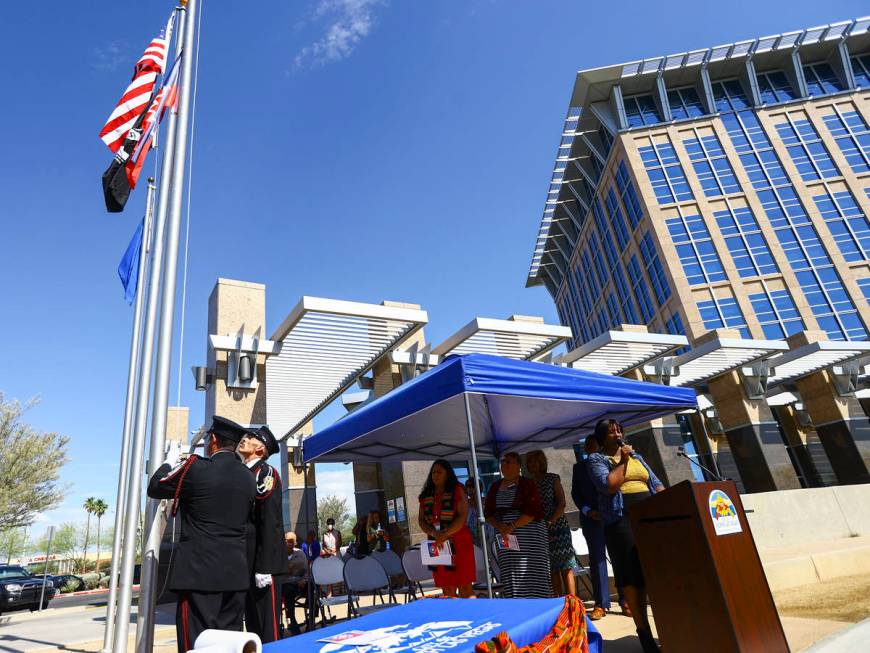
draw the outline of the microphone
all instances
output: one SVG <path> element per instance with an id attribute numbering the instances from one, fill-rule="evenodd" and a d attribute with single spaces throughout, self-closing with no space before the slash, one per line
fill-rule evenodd
<path id="1" fill-rule="evenodd" d="M 685 458 L 691 463 L 695 465 L 710 475 L 715 479 L 719 481 L 725 481 L 721 476 L 692 458 L 686 451 L 684 446 L 680 445 L 677 449 L 677 455 Z"/>
<path id="2" fill-rule="evenodd" d="M 620 448 L 625 445 L 624 440 L 620 437 L 618 438 L 617 439 L 617 444 Z M 636 458 L 636 454 L 633 450 L 630 454 L 631 459 L 632 458 Z"/>

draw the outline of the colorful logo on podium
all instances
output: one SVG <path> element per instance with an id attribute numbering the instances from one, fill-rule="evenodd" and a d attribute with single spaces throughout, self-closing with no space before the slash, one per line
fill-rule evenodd
<path id="1" fill-rule="evenodd" d="M 742 529 L 735 505 L 731 499 L 722 490 L 716 489 L 710 493 L 708 501 L 711 516 L 715 532 L 717 536 L 742 532 Z"/>

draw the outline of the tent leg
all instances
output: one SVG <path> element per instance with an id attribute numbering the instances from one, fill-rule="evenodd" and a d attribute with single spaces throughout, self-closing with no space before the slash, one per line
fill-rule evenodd
<path id="1" fill-rule="evenodd" d="M 468 393 L 464 393 L 464 400 L 470 448 L 472 459 L 473 475 L 475 486 L 475 494 L 476 498 L 480 531 L 481 543 L 483 551 L 486 575 L 488 598 L 493 598 L 491 569 L 489 557 L 489 548 L 486 536 L 485 526 L 486 522 L 484 517 L 483 506 L 480 489 L 479 472 L 469 402 Z"/>
<path id="2" fill-rule="evenodd" d="M 311 632 L 314 621 L 314 612 L 313 608 L 314 598 L 314 586 L 311 568 L 313 563 L 309 558 L 308 563 L 308 580 L 306 584 L 307 599 L 306 624 L 306 632 Z M 308 488 L 308 463 L 303 462 L 303 496 L 304 508 L 305 530 L 305 538 L 307 538 L 307 533 L 310 528 L 310 518 Z"/>

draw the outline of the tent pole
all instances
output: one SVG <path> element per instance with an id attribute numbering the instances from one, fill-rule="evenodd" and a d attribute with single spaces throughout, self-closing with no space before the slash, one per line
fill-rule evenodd
<path id="1" fill-rule="evenodd" d="M 306 632 L 312 630 L 314 610 L 313 600 L 313 592 L 314 586 L 312 574 L 312 561 L 309 556 L 310 551 L 306 555 L 308 566 L 308 580 L 306 584 L 307 602 L 308 607 L 306 617 Z M 305 529 L 304 542 L 307 538 L 307 534 L 310 529 L 310 516 L 308 490 L 308 464 L 303 460 L 303 493 Z M 315 535 L 319 538 L 319 532 Z"/>
<path id="2" fill-rule="evenodd" d="M 489 548 L 486 536 L 485 526 L 486 522 L 484 516 L 483 505 L 481 496 L 478 464 L 471 417 L 468 393 L 463 393 L 464 399 L 468 433 L 471 453 L 475 487 L 475 492 L 478 514 L 481 542 L 483 551 L 486 575 L 488 598 L 493 598 L 492 586 L 491 567 L 489 557 Z"/>

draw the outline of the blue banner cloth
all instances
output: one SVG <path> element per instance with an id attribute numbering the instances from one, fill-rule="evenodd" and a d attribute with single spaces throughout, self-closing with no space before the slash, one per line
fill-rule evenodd
<path id="1" fill-rule="evenodd" d="M 144 218 L 139 224 L 118 266 L 118 274 L 125 291 L 125 300 L 128 305 L 132 305 L 134 301 L 138 284 L 138 275 L 144 224 Z"/>
<path id="2" fill-rule="evenodd" d="M 305 461 L 344 462 L 452 459 L 466 457 L 470 449 L 469 421 L 478 455 L 495 458 L 507 451 L 521 452 L 542 448 L 572 445 L 591 432 L 599 419 L 613 418 L 628 426 L 698 406 L 695 390 L 639 381 L 577 369 L 483 354 L 468 354 L 448 358 L 439 365 L 375 401 L 347 415 L 335 423 L 305 440 L 303 450 Z"/>
<path id="3" fill-rule="evenodd" d="M 412 653 L 418 651 L 445 653 L 472 653 L 477 643 L 490 639 L 500 632 L 506 631 L 516 645 L 525 646 L 538 642 L 550 632 L 565 604 L 563 598 L 550 599 L 424 599 L 386 609 L 322 629 L 263 645 L 263 653 L 391 653 L 395 652 Z M 587 618 L 587 624 L 590 653 L 603 653 L 603 639 Z M 324 640 L 346 636 L 345 642 Z"/>

